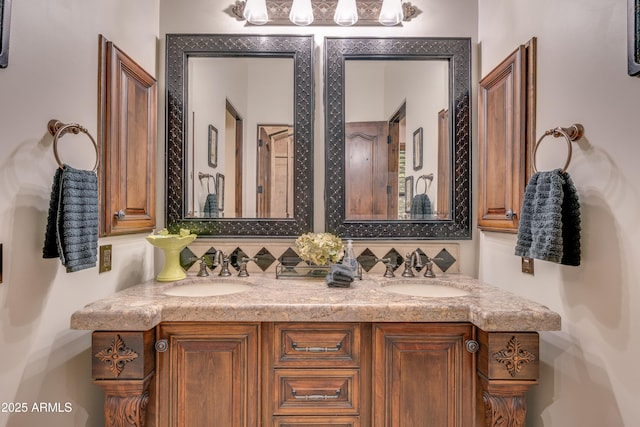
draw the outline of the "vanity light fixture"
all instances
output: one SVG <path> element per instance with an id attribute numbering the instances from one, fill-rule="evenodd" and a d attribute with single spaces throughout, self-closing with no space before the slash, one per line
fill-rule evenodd
<path id="1" fill-rule="evenodd" d="M 399 24 L 403 19 L 403 9 L 401 0 L 383 0 L 382 6 L 379 17 L 379 21 L 382 25 L 387 26 L 393 26 Z"/>
<path id="2" fill-rule="evenodd" d="M 358 20 L 358 12 L 356 4 L 356 0 L 339 0 L 335 11 L 334 18 L 334 22 L 339 25 L 344 26 L 350 26 L 355 24 Z"/>
<path id="3" fill-rule="evenodd" d="M 291 11 L 289 17 L 291 22 L 297 25 L 301 26 L 305 26 L 310 24 L 313 22 L 314 18 L 312 7 L 311 0 L 293 0 Z"/>
<path id="4" fill-rule="evenodd" d="M 250 23 L 256 25 L 264 25 L 269 21 L 266 2 L 265 0 L 247 0 L 244 6 L 242 14 L 243 18 L 247 20 Z"/>
<path id="5" fill-rule="evenodd" d="M 408 1 L 398 0 L 237 0 L 225 11 L 239 21 L 245 20 L 252 25 L 289 25 L 293 24 L 302 26 L 311 25 L 320 25 L 329 26 L 338 24 L 343 26 L 356 25 L 360 26 L 373 25 L 382 25 L 389 26 L 398 25 L 402 22 L 407 22 L 422 12 Z"/>

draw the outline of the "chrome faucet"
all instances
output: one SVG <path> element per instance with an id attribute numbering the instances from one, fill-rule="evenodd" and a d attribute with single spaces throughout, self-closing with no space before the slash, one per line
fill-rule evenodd
<path id="1" fill-rule="evenodd" d="M 375 261 L 378 262 L 382 262 L 385 266 L 385 272 L 382 276 L 386 278 L 391 278 L 395 277 L 394 271 L 393 267 L 395 266 L 391 263 L 391 258 L 381 258 L 383 259 L 376 258 Z"/>

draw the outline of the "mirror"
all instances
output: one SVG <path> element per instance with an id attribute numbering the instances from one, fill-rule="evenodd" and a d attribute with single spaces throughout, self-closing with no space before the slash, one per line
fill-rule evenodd
<path id="1" fill-rule="evenodd" d="M 311 230 L 313 213 L 312 157 L 313 107 L 313 36 L 280 36 L 168 34 L 166 39 L 167 63 L 167 225 L 169 229 L 188 228 L 201 236 L 296 236 Z"/>
<path id="2" fill-rule="evenodd" d="M 471 199 L 470 100 L 470 38 L 342 38 L 326 37 L 325 42 L 325 83 L 326 193 L 325 218 L 327 231 L 343 236 L 363 238 L 471 239 L 470 203 Z"/>

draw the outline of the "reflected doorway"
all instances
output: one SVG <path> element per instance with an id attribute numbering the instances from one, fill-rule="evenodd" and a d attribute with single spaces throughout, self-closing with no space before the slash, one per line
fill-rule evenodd
<path id="1" fill-rule="evenodd" d="M 231 150 L 225 150 L 226 160 L 226 164 L 234 166 L 235 173 L 225 177 L 229 188 L 234 191 L 224 191 L 224 205 L 235 207 L 230 210 L 235 212 L 235 218 L 243 218 L 243 205 L 242 201 L 243 189 L 242 173 L 243 169 L 243 119 L 227 98 L 226 101 L 225 128 L 225 146 L 234 148 Z"/>
<path id="2" fill-rule="evenodd" d="M 274 125 L 258 124 L 256 202 L 257 218 L 293 218 L 294 161 L 293 144 L 294 138 L 292 125 Z"/>

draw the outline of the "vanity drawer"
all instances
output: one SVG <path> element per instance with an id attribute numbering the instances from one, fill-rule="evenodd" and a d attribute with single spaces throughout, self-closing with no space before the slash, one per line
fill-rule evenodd
<path id="1" fill-rule="evenodd" d="M 359 417 L 335 417 L 331 416 L 321 417 L 298 416 L 294 417 L 274 417 L 272 427 L 350 427 L 360 427 L 360 421 Z"/>
<path id="2" fill-rule="evenodd" d="M 304 323 L 282 323 L 275 324 L 274 339 L 274 349 L 275 353 L 274 362 L 275 367 L 359 367 L 361 350 L 360 351 L 361 336 L 360 325 L 356 323 L 327 324 L 323 323 L 314 324 Z"/>
<path id="3" fill-rule="evenodd" d="M 341 369 L 337 370 L 317 369 L 282 369 L 275 371 L 275 386 L 273 415 L 357 415 L 359 411 L 359 387 L 360 381 L 358 369 Z"/>

